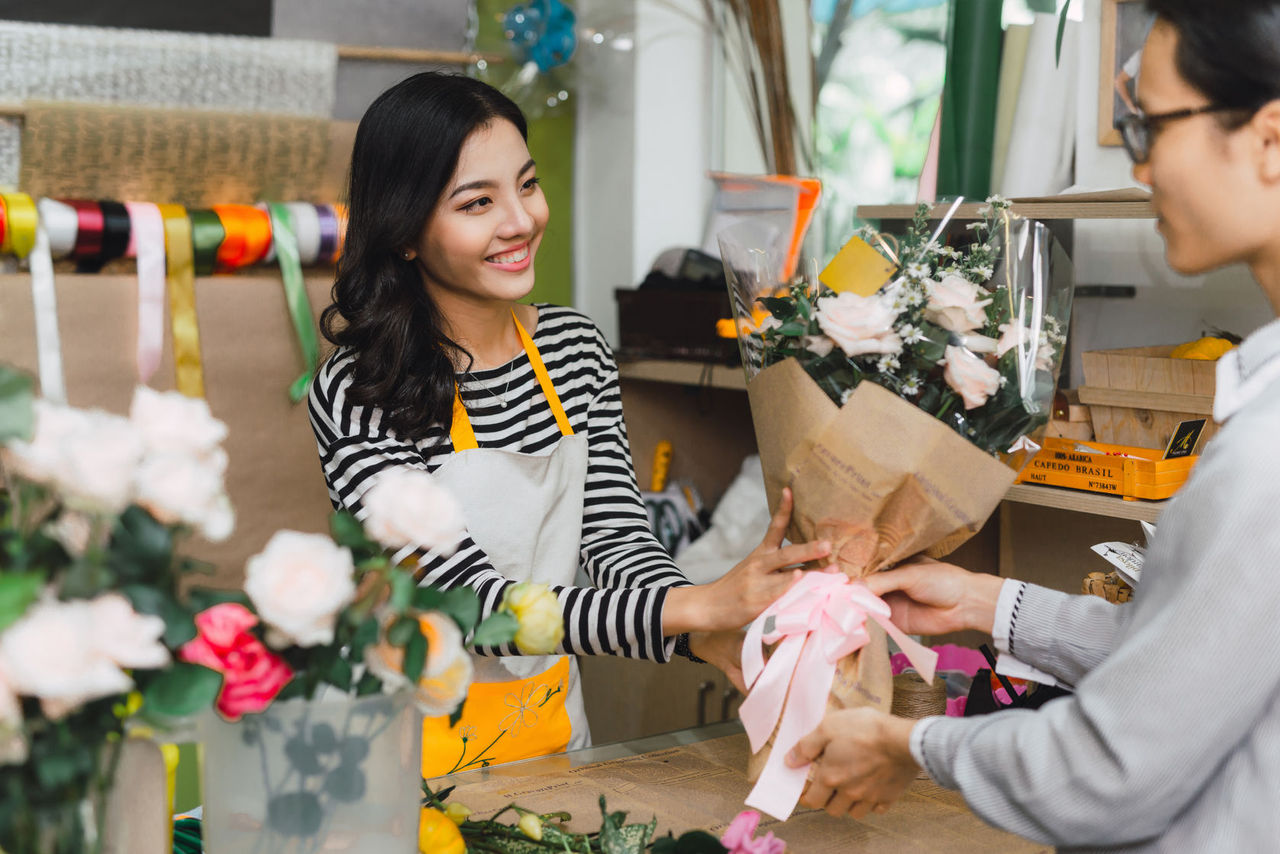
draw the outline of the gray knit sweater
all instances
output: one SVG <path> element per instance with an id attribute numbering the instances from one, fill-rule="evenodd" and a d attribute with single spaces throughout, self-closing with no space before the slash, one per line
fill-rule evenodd
<path id="1" fill-rule="evenodd" d="M 927 770 L 940 784 L 960 790 L 973 810 L 992 824 L 1068 851 L 1213 852 L 1280 852 L 1280 320 L 1253 334 L 1218 370 L 1218 415 L 1231 415 L 1163 516 L 1147 556 L 1138 597 L 1130 604 L 1114 607 L 1097 597 L 1069 595 L 1030 585 L 1023 591 L 1010 628 L 1010 653 L 1076 687 L 1074 696 L 1054 700 L 1038 711 L 1012 710 L 976 718 L 931 718 L 918 743 Z"/>

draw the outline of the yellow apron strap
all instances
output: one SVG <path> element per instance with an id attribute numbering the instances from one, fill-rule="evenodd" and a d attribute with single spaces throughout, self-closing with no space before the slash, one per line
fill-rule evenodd
<path id="1" fill-rule="evenodd" d="M 573 430 L 534 342 L 516 316 L 513 309 L 512 315 L 523 346 L 542 390 L 549 404 L 561 432 L 565 436 L 574 435 Z M 450 434 L 454 452 L 476 449 L 478 445 L 457 385 L 455 383 L 455 394 Z"/>
<path id="2" fill-rule="evenodd" d="M 513 310 L 512 314 L 519 334 L 538 381 L 555 417 L 562 435 L 568 436 L 574 433 L 560 400 L 552 384 L 544 364 L 537 349 L 528 333 L 520 323 Z"/>
<path id="3" fill-rule="evenodd" d="M 455 383 L 455 393 L 452 422 L 450 433 L 454 452 L 476 449 L 478 446 L 474 431 L 471 425 L 457 385 Z"/>

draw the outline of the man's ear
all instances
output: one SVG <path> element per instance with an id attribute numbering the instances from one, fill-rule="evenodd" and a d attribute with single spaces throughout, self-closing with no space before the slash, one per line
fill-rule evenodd
<path id="1" fill-rule="evenodd" d="M 1259 143 L 1259 164 L 1260 177 L 1268 183 L 1280 184 L 1280 100 L 1273 100 L 1259 109 L 1250 122 Z"/>

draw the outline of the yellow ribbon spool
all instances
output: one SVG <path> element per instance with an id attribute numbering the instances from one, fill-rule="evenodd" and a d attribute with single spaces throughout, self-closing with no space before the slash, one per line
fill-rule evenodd
<path id="1" fill-rule="evenodd" d="M 30 196 L 24 193 L 5 193 L 0 195 L 4 203 L 6 218 L 6 226 L 2 243 L 0 243 L 0 252 L 16 255 L 20 258 L 27 258 L 35 245 L 38 217 L 35 202 Z"/>

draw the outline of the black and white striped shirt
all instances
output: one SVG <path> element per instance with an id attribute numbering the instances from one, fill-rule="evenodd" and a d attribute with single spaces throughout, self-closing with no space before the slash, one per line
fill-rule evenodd
<path id="1" fill-rule="evenodd" d="M 555 587 L 566 620 L 561 652 L 576 654 L 610 654 L 661 661 L 669 660 L 674 639 L 664 640 L 661 627 L 666 590 L 689 584 L 651 532 L 633 471 L 623 416 L 616 363 L 600 330 L 585 316 L 569 308 L 539 305 L 539 319 L 532 336 L 575 433 L 587 435 L 589 453 L 579 563 L 595 587 Z M 309 402 L 310 417 L 332 503 L 362 517 L 360 499 L 377 472 L 397 464 L 435 471 L 453 451 L 448 429 L 435 424 L 419 442 L 403 441 L 381 423 L 381 410 L 351 404 L 346 398 L 354 363 L 352 352 L 339 349 L 324 363 L 312 384 Z M 562 436 L 525 353 L 503 366 L 459 376 L 461 393 L 480 448 L 501 449 L 533 455 L 549 454 Z M 447 588 L 467 584 L 479 594 L 485 616 L 497 608 L 512 581 L 500 575 L 478 545 L 468 536 L 453 555 L 423 554 L 424 582 Z M 493 654 L 519 654 L 515 647 L 481 650 Z"/>

